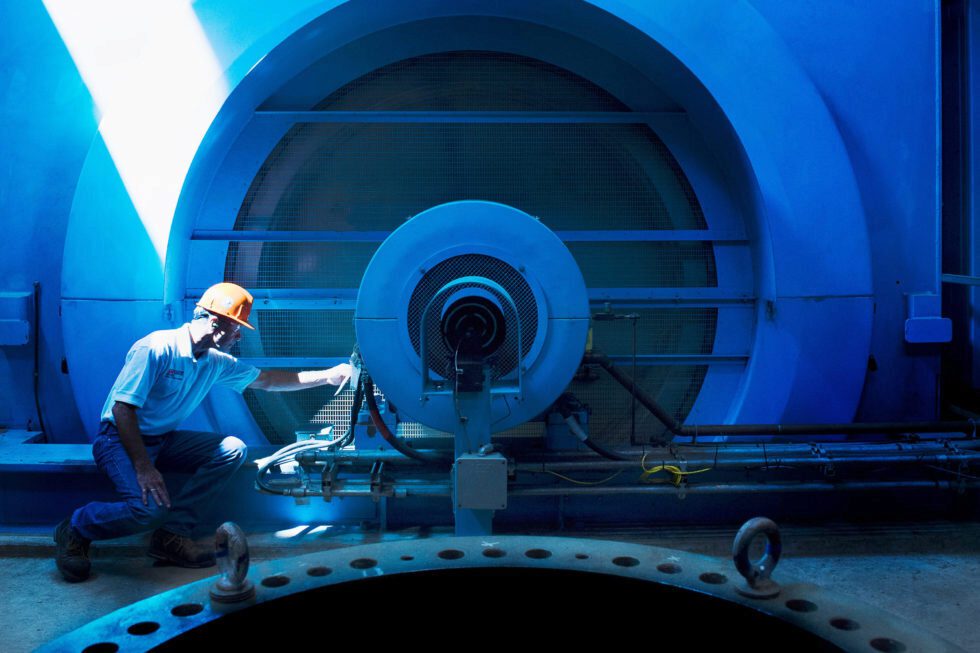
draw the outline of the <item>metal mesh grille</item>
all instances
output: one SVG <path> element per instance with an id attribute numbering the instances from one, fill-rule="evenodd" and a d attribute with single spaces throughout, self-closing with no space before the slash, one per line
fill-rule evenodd
<path id="1" fill-rule="evenodd" d="M 226 262 L 226 280 L 251 288 L 357 288 L 365 270 L 379 243 L 365 243 L 251 242 L 231 242 Z"/>
<path id="2" fill-rule="evenodd" d="M 274 422 L 265 412 L 259 400 L 257 391 L 250 390 L 246 389 L 243 394 L 246 405 L 261 430 L 272 443 L 292 442 L 292 438 L 284 438 L 280 430 Z"/>
<path id="3" fill-rule="evenodd" d="M 243 393 L 247 405 L 265 435 L 274 443 L 286 443 L 295 441 L 295 431 L 316 429 L 328 424 L 334 425 L 336 434 L 341 434 L 347 430 L 350 420 L 350 412 L 355 391 L 347 387 L 334 397 L 334 388 L 326 387 L 291 394 L 293 401 L 283 402 L 278 393 L 247 390 Z M 385 396 L 375 387 L 375 395 L 381 400 Z"/>
<path id="4" fill-rule="evenodd" d="M 298 351 L 308 357 L 348 357 L 353 349 L 354 339 L 352 330 L 354 310 L 262 310 L 257 312 L 257 325 L 260 333 L 272 332 L 276 336 L 261 338 L 262 353 L 250 351 L 249 355 L 255 356 L 260 355 L 274 357 L 296 356 Z"/>
<path id="5" fill-rule="evenodd" d="M 573 380 L 568 389 L 591 408 L 589 430 L 590 436 L 600 443 L 611 447 L 629 446 L 631 437 L 631 396 L 599 367 L 591 370 L 589 380 Z M 636 379 L 637 385 L 650 392 L 663 407 L 679 420 L 687 416 L 693 406 L 707 371 L 707 366 L 644 366 L 637 369 Z M 659 438 L 669 431 L 641 405 L 637 403 L 635 409 L 636 443 L 645 443 Z M 630 372 L 628 366 L 624 365 L 624 370 Z"/>
<path id="6" fill-rule="evenodd" d="M 705 220 L 686 179 L 670 168 L 676 164 L 666 147 L 647 126 L 614 124 L 312 124 L 297 124 L 271 154 L 243 203 L 236 229 L 372 231 L 394 229 L 416 213 L 445 202 L 468 199 L 497 201 L 537 216 L 552 230 L 626 229 L 635 230 L 705 229 Z"/>
<path id="7" fill-rule="evenodd" d="M 710 287 L 717 286 L 717 280 L 714 257 L 710 243 L 699 241 L 689 242 L 641 242 L 599 243 L 581 242 L 567 243 L 568 248 L 578 264 L 588 287 L 614 288 L 619 287 Z"/>
<path id="8" fill-rule="evenodd" d="M 236 220 L 235 230 L 392 231 L 412 216 L 435 205 L 453 200 L 480 199 L 508 204 L 533 215 L 554 231 L 620 230 L 630 232 L 708 228 L 694 191 L 664 143 L 644 124 L 338 124 L 312 123 L 295 125 L 271 152 L 249 187 Z M 487 52 L 451 52 L 408 59 L 376 70 L 328 94 L 316 108 L 327 111 L 629 111 L 628 107 L 596 85 L 561 68 L 522 56 Z M 378 243 L 231 242 L 224 278 L 252 288 L 289 289 L 356 289 Z M 568 245 L 591 288 L 698 287 L 718 285 L 711 242 L 639 242 L 573 242 Z M 261 347 L 242 350 L 277 356 L 346 356 L 354 337 L 349 311 L 259 311 Z M 246 393 L 246 399 L 264 432 L 274 441 L 292 441 L 293 431 L 317 420 L 347 419 L 342 397 L 320 389 L 296 393 Z M 710 353 L 716 314 L 711 310 L 665 309 L 643 313 L 637 325 L 639 353 Z M 642 385 L 683 417 L 692 405 L 706 367 L 643 367 Z M 602 438 L 623 438 L 624 392 L 604 380 L 570 388 L 594 406 L 593 429 Z M 621 325 L 597 324 L 597 341 L 609 355 L 630 355 L 633 336 Z M 402 425 L 409 436 L 415 426 Z"/>
<path id="9" fill-rule="evenodd" d="M 337 411 L 343 412 L 343 400 L 337 401 L 340 397 L 333 397 L 334 388 L 326 386 L 291 394 L 299 395 L 292 401 L 283 401 L 279 393 L 247 390 L 243 393 L 246 402 L 261 429 L 272 443 L 286 443 L 295 441 L 295 431 L 312 429 L 322 425 L 328 421 L 313 421 L 319 412 L 326 406 L 337 403 Z M 345 416 L 338 428 L 345 428 L 349 419 Z M 348 411 L 351 401 L 349 397 L 346 402 Z"/>
<path id="10" fill-rule="evenodd" d="M 398 437 L 415 438 L 442 438 L 449 439 L 453 437 L 452 433 L 439 431 L 418 423 L 410 422 L 400 422 L 398 426 Z M 504 437 L 521 437 L 525 438 L 542 437 L 545 433 L 545 426 L 543 422 L 526 422 L 515 427 L 498 433 L 497 436 Z"/>
<path id="11" fill-rule="evenodd" d="M 638 315 L 635 326 L 636 340 L 636 352 L 639 356 L 673 354 L 710 354 L 713 350 L 718 308 L 665 308 L 661 309 L 629 309 L 630 313 Z M 593 347 L 604 352 L 613 352 L 620 357 L 632 354 L 634 328 L 631 320 L 593 321 Z"/>
<path id="12" fill-rule="evenodd" d="M 400 61 L 371 72 L 335 91 L 316 106 L 320 110 L 410 110 L 465 111 L 529 110 L 540 111 L 627 111 L 627 107 L 593 83 L 566 70 L 536 59 L 500 52 L 470 51 L 456 51 L 424 55 Z"/>
<path id="13" fill-rule="evenodd" d="M 429 315 L 426 324 L 422 324 L 423 311 L 436 294 L 445 284 L 461 277 L 473 276 L 484 277 L 501 285 L 510 295 L 517 309 L 517 316 L 507 302 L 494 291 L 503 309 L 506 324 L 516 325 L 515 316 L 520 318 L 522 331 L 521 338 L 521 356 L 527 356 L 537 334 L 537 304 L 531 289 L 520 273 L 507 264 L 493 257 L 482 255 L 463 255 L 444 260 L 427 272 L 416 287 L 409 303 L 407 324 L 408 332 L 416 354 L 420 355 L 420 331 L 425 328 L 429 368 L 444 378 L 450 378 L 453 366 L 453 353 L 442 338 L 440 327 L 440 306 L 434 306 Z M 506 332 L 504 341 L 496 355 L 493 378 L 501 378 L 515 369 L 518 361 L 517 331 L 513 329 Z M 462 284 L 459 289 L 471 287 L 486 288 L 477 284 Z"/>

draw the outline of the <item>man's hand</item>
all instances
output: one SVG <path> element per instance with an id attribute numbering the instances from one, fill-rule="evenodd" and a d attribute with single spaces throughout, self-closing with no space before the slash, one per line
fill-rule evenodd
<path id="1" fill-rule="evenodd" d="M 138 483 L 142 492 L 142 501 L 144 505 L 148 505 L 148 497 L 152 498 L 158 506 L 162 506 L 170 509 L 171 503 L 164 480 L 161 474 L 151 463 L 135 467 Z"/>
<path id="2" fill-rule="evenodd" d="M 327 381 L 328 384 L 336 386 L 343 386 L 352 375 L 352 366 L 348 363 L 342 363 L 327 370 L 328 374 Z"/>
<path id="3" fill-rule="evenodd" d="M 152 498 L 158 506 L 171 507 L 171 503 L 163 477 L 153 464 L 147 453 L 139 428 L 136 407 L 127 403 L 116 401 L 113 406 L 112 412 L 118 430 L 120 441 L 133 464 L 139 486 L 142 492 L 142 501 L 144 505 L 148 505 L 148 497 Z"/>

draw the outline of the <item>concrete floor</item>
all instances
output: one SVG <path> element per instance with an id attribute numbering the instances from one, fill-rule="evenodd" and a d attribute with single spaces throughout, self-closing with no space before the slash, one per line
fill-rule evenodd
<path id="1" fill-rule="evenodd" d="M 980 611 L 980 523 L 939 522 L 926 524 L 861 526 L 846 525 L 811 527 L 781 525 L 785 551 L 774 578 L 784 574 L 877 607 L 914 622 L 966 650 L 980 652 L 980 632 L 975 621 Z M 215 569 L 193 570 L 156 566 L 144 555 L 146 536 L 93 545 L 93 577 L 85 583 L 71 584 L 62 581 L 52 561 L 53 545 L 47 532 L 24 530 L 0 535 L 0 634 L 0 651 L 11 653 L 29 651 L 96 618 L 125 605 L 214 574 Z M 442 532 L 365 533 L 355 529 L 333 529 L 325 533 L 284 538 L 272 533 L 255 533 L 248 536 L 254 561 L 291 556 L 328 548 L 395 539 L 443 536 Z M 721 527 L 578 533 L 563 535 L 646 543 L 728 560 L 734 528 Z"/>

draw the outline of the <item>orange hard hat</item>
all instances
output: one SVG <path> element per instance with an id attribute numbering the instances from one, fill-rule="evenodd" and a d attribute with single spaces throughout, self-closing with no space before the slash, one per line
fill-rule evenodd
<path id="1" fill-rule="evenodd" d="M 233 283 L 223 282 L 214 285 L 206 290 L 197 305 L 213 314 L 222 316 L 248 328 L 254 329 L 256 328 L 247 322 L 253 303 L 253 297 L 247 290 Z"/>

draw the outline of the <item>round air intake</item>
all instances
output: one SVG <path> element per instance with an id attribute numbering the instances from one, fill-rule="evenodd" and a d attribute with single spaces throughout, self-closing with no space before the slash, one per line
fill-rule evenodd
<path id="1" fill-rule="evenodd" d="M 505 329 L 503 340 L 498 350 L 498 362 L 494 369 L 496 379 L 513 371 L 519 358 L 527 358 L 537 334 L 538 307 L 531 288 L 520 273 L 502 260 L 491 256 L 475 254 L 468 254 L 449 258 L 435 266 L 424 275 L 412 295 L 408 311 L 408 331 L 415 353 L 420 355 L 420 338 L 424 329 L 429 346 L 427 356 L 429 367 L 442 376 L 448 378 L 454 348 L 442 335 L 441 317 L 437 315 L 429 316 L 428 323 L 422 325 L 422 312 L 438 291 L 453 280 L 468 277 L 487 279 L 500 285 L 515 302 L 516 314 L 507 302 L 497 301 L 504 318 L 504 324 L 514 325 L 519 317 L 522 328 L 519 344 L 517 329 Z M 460 285 L 460 289 L 481 287 L 479 283 Z"/>
<path id="2" fill-rule="evenodd" d="M 440 325 L 443 343 L 451 351 L 458 352 L 468 342 L 472 342 L 475 353 L 483 358 L 493 356 L 504 342 L 507 332 L 504 311 L 496 297 L 479 294 L 479 288 L 465 289 L 468 294 L 456 300 L 444 310 Z"/>
<path id="3" fill-rule="evenodd" d="M 452 389 L 447 381 L 454 377 L 460 337 L 481 329 L 487 340 L 478 344 L 491 369 L 492 431 L 500 431 L 533 418 L 546 409 L 567 385 L 581 361 L 589 324 L 588 299 L 584 280 L 570 252 L 554 233 L 528 214 L 505 205 L 481 201 L 463 201 L 441 205 L 424 212 L 402 225 L 385 240 L 367 267 L 358 294 L 355 329 L 362 358 L 380 388 L 397 407 L 403 419 L 408 418 L 443 431 L 453 431 L 457 420 Z"/>

